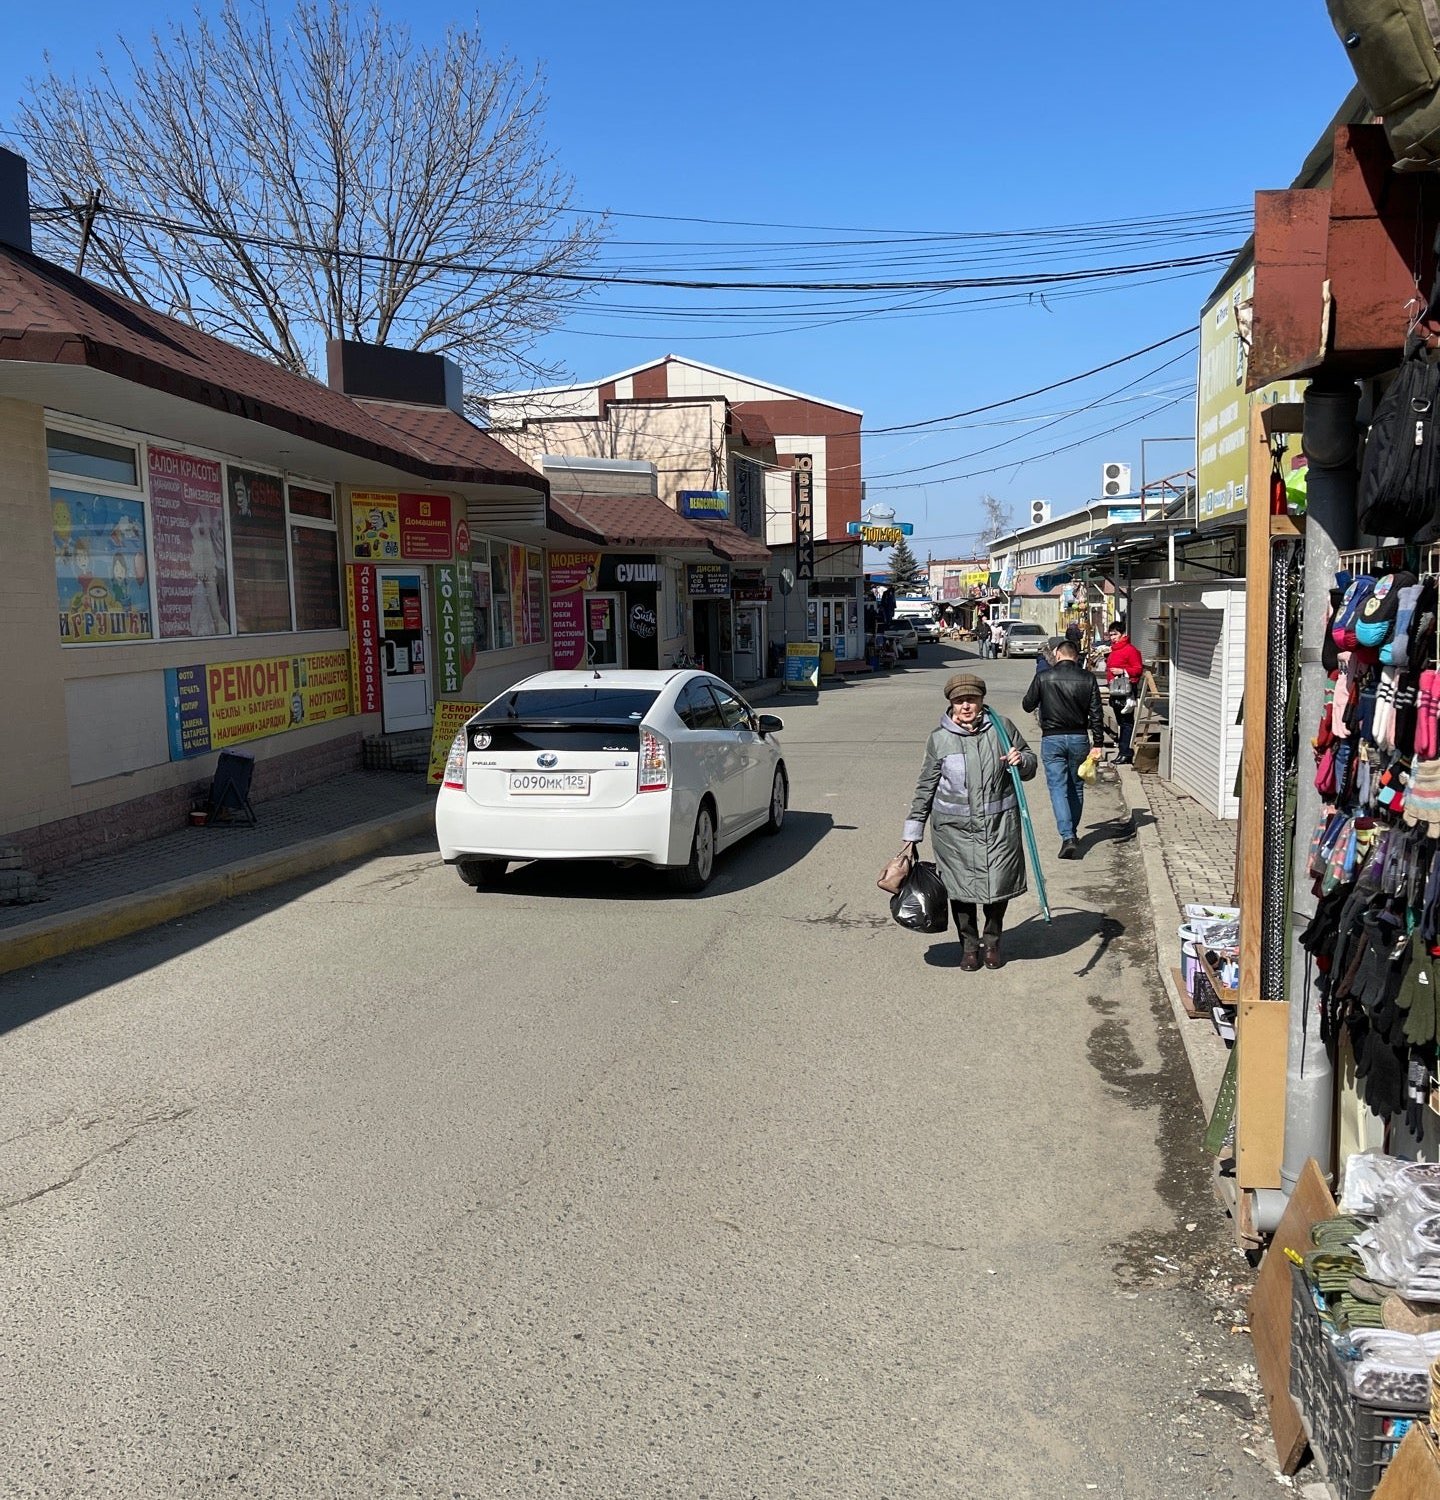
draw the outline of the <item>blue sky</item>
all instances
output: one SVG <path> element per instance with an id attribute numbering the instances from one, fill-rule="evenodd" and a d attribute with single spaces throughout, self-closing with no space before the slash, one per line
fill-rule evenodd
<path id="1" fill-rule="evenodd" d="M 622 7 L 585 6 L 496 6 L 479 14 L 491 47 L 544 63 L 550 92 L 549 138 L 558 162 L 575 177 L 577 203 L 618 213 L 897 231 L 981 233 L 1248 209 L 1256 188 L 1286 187 L 1354 81 L 1322 5 L 1224 0 L 1179 6 L 1038 0 L 1027 6 L 747 4 L 695 8 L 635 0 Z M 581 312 L 540 351 L 587 379 L 672 351 L 864 409 L 868 429 L 979 407 L 1088 369 L 1192 326 L 1221 269 L 1211 266 L 1151 285 L 1116 282 L 1098 295 L 1038 298 L 890 318 L 862 312 L 850 296 L 841 321 L 791 316 L 744 320 L 722 310 L 757 297 L 712 292 L 623 299 L 664 308 L 669 317 Z M 1193 360 L 1184 341 L 1115 370 L 959 427 L 866 438 L 868 494 L 915 524 L 919 554 L 952 555 L 979 525 L 981 493 L 990 492 L 1021 514 L 1035 496 L 1064 511 L 1095 496 L 1101 462 L 1118 458 L 1140 474 L 1141 441 L 1192 433 Z M 5 120 L 48 47 L 63 70 L 90 71 L 96 51 L 186 12 L 140 0 L 124 8 L 75 0 L 62 15 L 31 6 L 10 17 L 0 68 L 0 114 Z M 757 240 L 834 241 L 852 236 L 616 217 L 610 262 L 695 265 L 711 259 L 767 264 Z M 1025 267 L 1067 267 L 1218 251 L 1244 238 L 1222 224 L 1206 237 L 1093 254 L 1039 235 Z M 892 250 L 849 245 L 841 269 L 806 273 L 815 279 L 879 280 L 915 274 L 880 263 Z M 421 39 L 434 39 L 456 13 L 429 0 L 411 0 L 403 12 Z M 959 276 L 996 268 L 953 244 L 927 274 Z M 1147 445 L 1150 477 L 1192 461 L 1185 444 Z M 1052 458 L 1021 461 L 1067 444 L 1079 445 Z M 1106 437 L 1099 432 L 1150 413 L 1148 418 Z"/>

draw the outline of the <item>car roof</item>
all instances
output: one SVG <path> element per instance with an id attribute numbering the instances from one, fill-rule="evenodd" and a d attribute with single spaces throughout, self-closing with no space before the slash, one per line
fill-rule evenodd
<path id="1" fill-rule="evenodd" d="M 569 670 L 554 670 L 534 674 L 512 685 L 512 689 L 522 687 L 528 690 L 575 688 L 598 683 L 612 687 L 648 690 L 658 692 L 676 680 L 693 675 L 708 676 L 712 674 L 679 669 L 618 669 L 601 667 Z"/>

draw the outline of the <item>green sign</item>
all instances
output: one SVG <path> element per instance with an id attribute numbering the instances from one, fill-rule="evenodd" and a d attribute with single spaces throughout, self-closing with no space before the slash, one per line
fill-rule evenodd
<path id="1" fill-rule="evenodd" d="M 1224 286 L 1207 306 L 1201 316 L 1197 405 L 1197 516 L 1202 524 L 1244 513 L 1248 501 L 1249 424 L 1253 404 L 1301 401 L 1306 382 L 1280 381 L 1250 395 L 1246 390 L 1250 306 L 1254 288 L 1254 268 L 1251 264 Z M 1299 442 L 1293 438 L 1286 462 L 1287 470 L 1295 468 Z M 1258 476 L 1262 484 L 1269 474 Z"/>
<path id="2" fill-rule="evenodd" d="M 458 569 L 452 565 L 442 565 L 435 568 L 438 642 L 438 682 L 440 695 L 452 695 L 461 691 L 463 677 L 460 622 Z"/>

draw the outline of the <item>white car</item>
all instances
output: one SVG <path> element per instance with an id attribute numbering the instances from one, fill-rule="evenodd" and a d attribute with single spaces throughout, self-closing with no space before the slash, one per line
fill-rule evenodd
<path id="1" fill-rule="evenodd" d="M 920 637 L 913 623 L 897 618 L 883 633 L 886 640 L 890 642 L 898 658 L 918 659 L 919 653 Z"/>
<path id="2" fill-rule="evenodd" d="M 756 713 L 729 685 L 709 673 L 690 670 L 586 670 L 544 672 L 525 679 L 489 703 L 468 722 L 452 743 L 436 805 L 436 832 L 442 857 L 472 887 L 496 885 L 511 861 L 556 859 L 640 862 L 667 870 L 678 889 L 698 892 L 712 879 L 716 855 L 759 827 L 778 835 L 788 806 L 788 776 L 778 739 L 783 723 L 777 716 Z"/>
<path id="3" fill-rule="evenodd" d="M 1050 634 L 1040 624 L 1024 621 L 1015 621 L 1008 626 L 1005 637 L 1004 654 L 1007 658 L 1035 657 L 1040 655 L 1051 639 Z"/>

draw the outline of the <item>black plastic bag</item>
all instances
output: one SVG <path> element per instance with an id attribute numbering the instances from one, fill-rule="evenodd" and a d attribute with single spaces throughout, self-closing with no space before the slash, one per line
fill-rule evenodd
<path id="1" fill-rule="evenodd" d="M 947 928 L 949 917 L 948 897 L 944 883 L 934 863 L 917 861 L 898 892 L 890 900 L 891 915 L 897 923 L 912 930 L 929 934 L 943 933 Z"/>

